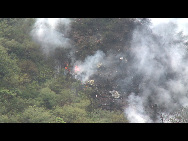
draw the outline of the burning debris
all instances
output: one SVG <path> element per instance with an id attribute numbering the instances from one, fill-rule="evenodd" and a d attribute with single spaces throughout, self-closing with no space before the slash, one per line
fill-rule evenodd
<path id="1" fill-rule="evenodd" d="M 103 59 L 105 55 L 103 51 L 98 51 L 100 50 L 96 51 L 94 55 L 86 57 L 84 61 L 76 61 L 75 63 L 76 65 L 74 69 L 75 73 L 76 73 L 75 78 L 79 80 L 84 83 L 86 83 L 90 78 L 91 80 L 91 77 L 97 73 L 98 69 L 98 66 L 99 68 L 101 64 L 100 63 Z"/>
<path id="2" fill-rule="evenodd" d="M 80 68 L 76 65 L 74 69 L 74 70 L 76 73 L 80 71 Z"/>
<path id="3" fill-rule="evenodd" d="M 122 94 L 122 97 L 126 97 L 129 104 L 125 109 L 125 114 L 130 122 L 155 122 L 159 119 L 156 115 L 156 112 L 151 112 L 159 109 L 163 109 L 165 114 L 174 110 L 180 106 L 187 106 L 188 100 L 187 96 L 188 86 L 187 82 L 188 78 L 187 74 L 188 70 L 188 60 L 187 47 L 181 39 L 183 38 L 175 35 L 175 26 L 171 24 L 165 24 L 163 25 L 153 26 L 150 31 L 143 26 L 137 27 L 131 35 L 130 46 L 122 45 L 122 49 L 118 48 L 118 53 L 112 49 L 106 48 L 109 46 L 104 47 L 102 51 L 98 50 L 92 55 L 86 55 L 85 60 L 82 61 L 78 60 L 70 60 L 73 67 L 72 73 L 76 79 L 89 86 L 95 87 L 96 91 L 93 95 L 98 99 L 105 97 L 103 101 L 111 101 L 108 99 L 119 99 Z M 39 30 L 33 33 L 39 35 L 35 37 L 42 37 L 40 42 L 47 50 L 51 50 L 50 46 L 68 48 L 69 41 L 53 28 L 48 30 L 44 30 L 47 26 L 35 28 Z M 69 66 L 65 65 L 65 73 L 69 72 Z M 74 58 L 72 54 L 75 54 L 82 51 L 74 51 L 71 55 L 71 58 Z M 153 106 L 147 109 L 148 105 L 155 105 L 156 102 L 158 107 Z M 53 42 L 48 43 L 51 38 Z M 44 23 L 48 22 L 44 19 Z M 68 23 L 63 23 L 68 26 Z M 165 39 L 165 44 L 162 43 Z M 37 25 L 42 25 L 38 23 Z"/>

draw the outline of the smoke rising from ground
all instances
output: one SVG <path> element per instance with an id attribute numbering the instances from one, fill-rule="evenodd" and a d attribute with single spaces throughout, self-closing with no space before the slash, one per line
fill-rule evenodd
<path id="1" fill-rule="evenodd" d="M 136 97 L 134 93 L 131 93 L 128 98 L 128 105 L 130 105 L 126 108 L 125 113 L 130 122 L 135 123 L 140 123 L 151 122 L 151 120 L 149 116 L 147 114 L 144 108 L 143 102 L 144 100 L 143 101 L 142 97 L 137 96 Z"/>
<path id="2" fill-rule="evenodd" d="M 83 61 L 85 62 L 81 62 L 79 61 L 75 62 L 75 66 L 77 66 L 80 70 L 76 73 L 75 78 L 81 80 L 81 82 L 85 83 L 85 82 L 89 80 L 91 76 L 97 72 L 97 68 L 100 66 L 98 66 L 100 62 L 101 62 L 105 55 L 103 52 L 98 50 L 93 56 L 89 56 Z"/>
<path id="3" fill-rule="evenodd" d="M 160 116 L 163 114 L 169 114 L 179 109 L 179 108 L 188 106 L 188 58 L 187 47 L 185 44 L 185 36 L 188 32 L 186 25 L 188 24 L 187 19 L 164 19 L 162 23 L 157 19 L 151 19 L 153 24 L 149 30 L 143 27 L 141 28 L 136 28 L 133 32 L 131 43 L 129 51 L 124 51 L 118 53 L 112 50 L 111 52 L 105 53 L 99 50 L 95 52 L 95 54 L 86 57 L 84 61 L 81 61 L 72 59 L 73 69 L 76 65 L 80 69 L 76 73 L 72 72 L 76 79 L 80 80 L 84 83 L 91 79 L 96 79 L 100 77 L 100 82 L 103 79 L 109 79 L 113 81 L 113 88 L 126 98 L 125 108 L 124 111 L 126 116 L 130 122 L 161 122 Z M 58 47 L 67 48 L 71 48 L 71 39 L 66 38 L 67 31 L 70 30 L 70 19 L 36 19 L 35 27 L 31 33 L 34 40 L 41 44 L 47 54 L 48 53 Z M 59 31 L 58 24 L 64 25 L 63 30 Z M 183 29 L 183 34 L 179 33 Z M 74 53 L 72 52 L 71 56 L 73 57 Z"/>
<path id="4" fill-rule="evenodd" d="M 129 95 L 128 102 L 129 106 L 125 109 L 125 113 L 128 118 L 130 122 L 160 122 L 160 114 L 165 114 L 176 111 L 179 108 L 188 106 L 188 96 L 187 98 L 188 90 L 188 58 L 187 49 L 182 39 L 183 35 L 177 33 L 177 27 L 176 23 L 170 22 L 156 25 L 152 30 L 153 34 L 159 38 L 157 39 L 153 38 L 146 30 L 142 29 L 137 29 L 134 31 L 131 48 L 131 54 L 134 56 L 132 65 L 129 67 L 131 72 L 135 72 L 129 76 L 132 77 L 136 77 L 136 75 L 141 75 L 142 77 L 138 85 L 139 89 L 139 93 L 133 93 Z M 129 80 L 126 76 L 125 82 L 127 78 Z"/>
<path id="5" fill-rule="evenodd" d="M 71 47 L 70 43 L 70 39 L 66 37 L 67 32 L 70 28 L 70 19 L 66 18 L 38 18 L 35 23 L 34 26 L 33 30 L 31 31 L 31 35 L 35 41 L 39 43 L 43 48 L 43 51 L 47 54 L 54 50 L 54 49 L 58 47 L 65 48 L 69 48 Z M 59 29 L 60 26 L 64 28 L 63 29 Z"/>
<path id="6" fill-rule="evenodd" d="M 168 22 L 175 23 L 177 25 L 177 29 L 178 31 L 182 31 L 186 34 L 188 34 L 188 19 L 186 18 L 152 18 L 151 21 L 152 23 L 151 28 L 155 27 L 161 24 L 165 24 L 170 23 Z"/>

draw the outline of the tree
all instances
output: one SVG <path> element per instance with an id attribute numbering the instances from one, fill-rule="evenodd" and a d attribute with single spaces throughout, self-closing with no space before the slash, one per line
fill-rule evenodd
<path id="1" fill-rule="evenodd" d="M 23 111 L 25 107 L 27 107 L 28 104 L 27 104 L 26 100 L 22 99 L 19 95 L 20 95 L 20 91 L 19 91 L 15 89 L 10 90 L 6 89 L 0 89 L 0 105 L 2 108 L 1 107 L 1 112 L 0 112 L 1 114 L 5 114 L 9 115 L 10 114 L 14 114 L 20 112 L 22 112 Z"/>
<path id="2" fill-rule="evenodd" d="M 0 72 L 0 80 L 1 82 L 0 87 L 10 87 L 17 86 L 17 84 L 19 80 L 18 75 L 20 71 L 20 70 L 17 64 L 17 60 L 13 59 L 8 55 L 7 50 L 8 49 L 6 49 L 2 46 L 0 46 L 0 69 L 1 67 Z"/>
<path id="3" fill-rule="evenodd" d="M 19 122 L 24 123 L 56 123 L 56 117 L 48 110 L 47 110 L 42 107 L 32 106 L 30 106 L 24 110 L 24 112 L 17 115 L 19 117 L 18 120 Z"/>
<path id="4" fill-rule="evenodd" d="M 27 74 L 30 80 L 36 80 L 38 75 L 38 69 L 35 63 L 34 63 L 30 60 L 24 60 L 19 62 L 19 67 L 21 68 L 21 72 L 24 74 Z"/>
<path id="5" fill-rule="evenodd" d="M 75 97 L 72 92 L 68 89 L 64 89 L 58 94 L 57 95 L 57 105 L 62 106 L 66 105 L 64 104 L 69 104 L 73 102 L 75 98 Z"/>
<path id="6" fill-rule="evenodd" d="M 119 111 L 111 111 L 99 109 L 95 109 L 94 111 L 90 113 L 90 118 L 94 121 L 92 122 L 103 123 L 127 123 L 128 121 L 123 114 Z"/>
<path id="7" fill-rule="evenodd" d="M 0 85 L 0 122 L 42 123 L 56 122 L 57 123 L 76 123 L 99 122 L 126 122 L 123 112 L 112 109 L 111 110 L 97 109 L 103 103 L 102 99 L 97 101 L 96 94 L 98 94 L 98 99 L 100 94 L 104 95 L 108 90 L 104 87 L 97 87 L 100 89 L 96 89 L 95 86 L 84 85 L 79 81 L 70 76 L 63 73 L 66 62 L 71 69 L 71 60 L 73 59 L 69 53 L 71 51 L 75 51 L 75 59 L 84 60 L 86 56 L 94 54 L 95 51 L 99 49 L 108 54 L 109 50 L 118 51 L 122 51 L 126 43 L 126 46 L 130 40 L 135 19 L 107 18 L 100 18 L 72 19 L 71 30 L 67 30 L 67 34 L 65 36 L 71 39 L 76 47 L 75 49 L 69 49 L 57 48 L 51 55 L 45 56 L 43 53 L 40 45 L 34 42 L 30 36 L 30 31 L 32 30 L 35 19 L 9 18 L 0 18 L 0 28 L 2 29 L 0 32 Z M 58 29 L 60 33 L 65 28 L 60 24 Z M 60 69 L 57 75 L 54 68 L 58 65 Z M 100 81 L 104 84 L 105 81 Z"/>
<path id="8" fill-rule="evenodd" d="M 40 91 L 39 95 L 37 99 L 40 101 L 40 105 L 45 107 L 49 109 L 50 109 L 54 108 L 52 107 L 56 105 L 56 93 L 51 90 L 50 88 L 46 87 L 47 88 L 42 88 Z"/>
<path id="9" fill-rule="evenodd" d="M 86 123 L 88 122 L 87 113 L 85 110 L 86 109 L 80 109 L 82 108 L 75 107 L 71 105 L 66 105 L 62 107 L 56 107 L 54 111 L 52 112 L 57 116 L 63 118 L 63 120 L 67 123 Z"/>

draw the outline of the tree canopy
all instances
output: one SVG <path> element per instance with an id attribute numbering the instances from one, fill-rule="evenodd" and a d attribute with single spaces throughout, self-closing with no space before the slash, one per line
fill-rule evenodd
<path id="1" fill-rule="evenodd" d="M 161 38 L 150 31 L 149 27 L 150 23 L 149 19 L 141 18 L 74 18 L 70 19 L 71 24 L 65 35 L 63 32 L 67 26 L 59 24 L 55 32 L 61 33 L 62 37 L 70 39 L 70 43 L 73 48 L 67 48 L 63 46 L 55 47 L 51 46 L 54 50 L 48 54 L 44 54 L 44 46 L 37 42 L 32 38 L 31 33 L 37 19 L 33 18 L 0 18 L 0 122 L 3 123 L 128 123 L 124 110 L 127 105 L 127 97 L 119 94 L 114 88 L 120 88 L 116 83 L 126 83 L 123 81 L 119 81 L 123 75 L 129 75 L 128 70 L 128 64 L 132 63 L 133 58 L 130 54 L 131 41 L 135 28 L 140 29 L 144 29 L 145 33 L 152 36 L 153 40 L 160 40 Z M 81 61 L 88 59 L 87 57 L 95 54 L 97 50 L 101 50 L 107 57 L 111 58 L 112 65 L 97 63 L 98 74 L 93 76 L 95 82 L 91 79 L 86 84 L 71 75 L 74 66 L 73 59 Z M 128 85 L 127 92 L 135 91 L 139 93 L 140 89 L 139 83 L 142 78 L 137 74 L 137 78 L 131 78 L 132 83 Z M 185 111 L 174 113 L 174 117 L 169 119 L 172 121 L 187 121 L 186 109 L 182 109 Z M 179 42 L 183 42 L 186 40 L 180 32 L 176 36 L 177 40 L 173 40 L 173 45 Z M 117 72 L 119 73 L 111 77 L 111 72 Z M 118 66 L 121 71 L 115 71 Z M 74 52 L 74 59 L 72 56 L 71 51 Z M 122 53 L 125 56 L 117 56 Z M 113 57 L 117 59 L 117 61 L 113 61 Z M 112 51 L 115 55 L 111 57 Z M 110 69 L 109 73 L 105 72 Z"/>
<path id="2" fill-rule="evenodd" d="M 41 46 L 32 40 L 30 33 L 35 23 L 36 19 L 32 18 L 0 18 L 0 68 L 0 122 L 5 123 L 9 122 L 28 123 L 82 123 L 86 122 L 90 123 L 103 122 L 128 122 L 121 108 L 108 110 L 99 106 L 101 101 L 97 101 L 93 96 L 95 95 L 95 90 L 91 87 L 83 85 L 80 81 L 72 77 L 68 77 L 68 75 L 63 75 L 63 73 L 56 74 L 54 67 L 54 62 L 58 60 L 63 64 L 65 62 L 69 59 L 66 54 L 66 49 L 57 48 L 56 52 L 53 55 L 46 57 L 42 51 Z M 100 48 L 104 51 L 111 49 L 114 49 L 114 45 L 119 46 L 123 43 L 125 43 L 128 39 L 131 33 L 132 24 L 131 23 L 132 19 L 95 19 L 72 19 L 72 26 L 67 36 L 71 38 L 78 50 L 77 59 L 83 60 L 88 55 Z"/>

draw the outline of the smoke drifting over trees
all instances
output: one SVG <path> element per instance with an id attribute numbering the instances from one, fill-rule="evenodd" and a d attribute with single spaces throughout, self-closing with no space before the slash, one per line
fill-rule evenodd
<path id="1" fill-rule="evenodd" d="M 75 78 L 81 80 L 81 82 L 85 82 L 89 80 L 91 76 L 97 72 L 98 65 L 102 60 L 103 59 L 105 54 L 101 51 L 97 51 L 93 56 L 89 56 L 83 61 L 85 62 L 76 62 L 74 63 L 78 65 L 75 65 L 81 69 L 76 73 L 76 74 Z"/>
<path id="2" fill-rule="evenodd" d="M 67 48 L 71 47 L 70 45 L 70 41 L 66 36 L 67 33 L 69 29 L 70 20 L 65 18 L 41 18 L 37 19 L 34 25 L 34 27 L 32 31 L 31 30 L 31 34 L 34 40 L 42 45 L 43 49 L 43 51 L 47 54 L 52 51 L 56 48 L 58 47 Z M 59 28 L 60 25 L 62 29 Z"/>
<path id="3" fill-rule="evenodd" d="M 129 67 L 131 72 L 130 77 L 135 77 L 140 76 L 141 79 L 138 85 L 139 91 L 138 93 L 133 93 L 136 95 L 130 95 L 127 102 L 131 105 L 124 111 L 131 122 L 142 122 L 143 119 L 146 122 L 160 122 L 160 114 L 166 114 L 174 111 L 182 107 L 186 107 L 188 103 L 187 94 L 187 67 L 188 63 L 187 52 L 187 48 L 185 43 L 183 39 L 183 35 L 176 32 L 176 24 L 168 22 L 168 23 L 162 24 L 152 28 L 152 33 L 155 37 L 154 39 L 150 33 L 143 29 L 136 29 L 133 34 L 133 37 L 131 47 L 131 53 L 134 57 L 133 58 L 133 63 Z M 135 103 L 135 99 L 138 99 L 143 102 L 137 102 L 136 108 L 130 104 Z M 128 113 L 136 110 L 135 115 Z M 134 120 L 134 116 L 140 117 L 140 119 Z M 145 109 L 144 112 L 139 112 L 139 109 Z M 126 81 L 126 77 L 124 81 Z M 150 117 L 148 120 L 148 116 Z M 130 111 L 131 106 L 132 108 Z"/>
<path id="4" fill-rule="evenodd" d="M 0 122 L 36 122 L 77 123 L 90 122 L 88 123 L 105 122 L 117 123 L 122 122 L 138 123 L 179 122 L 188 122 L 188 45 L 188 32 L 187 27 L 188 23 L 188 19 L 159 19 L 137 18 L 32 18 L 28 19 L 18 18 L 0 18 L 0 58 L 0 117 Z"/>
<path id="5" fill-rule="evenodd" d="M 115 90 L 120 92 L 121 96 L 125 98 L 124 105 L 124 109 L 125 115 L 130 122 L 161 122 L 161 115 L 172 113 L 181 108 L 188 106 L 188 99 L 187 95 L 188 91 L 188 57 L 186 39 L 186 25 L 188 22 L 176 19 L 168 19 L 161 23 L 155 19 L 151 19 L 151 25 L 147 25 L 148 20 L 142 19 L 137 19 L 132 23 L 133 25 L 130 33 L 126 32 L 130 36 L 118 37 L 120 40 L 113 38 L 114 42 L 113 47 L 108 46 L 108 44 L 103 44 L 106 40 L 104 35 L 102 35 L 106 30 L 101 24 L 100 31 L 92 31 L 92 26 L 86 29 L 91 30 L 89 34 L 93 33 L 94 36 L 91 36 L 90 41 L 87 46 L 91 46 L 92 42 L 92 38 L 98 42 L 96 49 L 91 53 L 85 54 L 85 58 L 79 57 L 83 60 L 76 59 L 76 53 L 85 52 L 85 49 L 76 51 L 78 47 L 74 40 L 65 36 L 71 33 L 71 21 L 70 19 L 53 19 L 49 20 L 45 19 L 38 19 L 35 24 L 35 28 L 32 32 L 34 39 L 45 47 L 44 51 L 49 52 L 57 47 L 70 48 L 74 48 L 69 53 L 71 60 L 72 68 L 76 66 L 79 67 L 79 71 L 75 73 L 73 69 L 72 74 L 77 79 L 84 83 L 91 79 L 95 80 L 96 88 L 98 84 L 110 82 L 107 91 Z M 56 28 L 59 23 L 65 27 L 60 33 Z M 84 42 L 84 39 L 80 38 L 78 42 Z M 73 37 L 80 32 L 72 32 L 74 33 Z M 75 43 L 70 46 L 70 42 Z"/>

